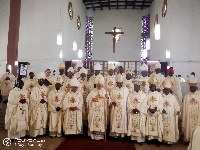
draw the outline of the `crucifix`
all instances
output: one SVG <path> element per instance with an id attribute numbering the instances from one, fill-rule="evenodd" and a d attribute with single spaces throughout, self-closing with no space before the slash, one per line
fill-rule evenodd
<path id="1" fill-rule="evenodd" d="M 120 32 L 116 31 L 116 29 L 121 31 L 121 29 L 117 29 L 115 26 L 112 31 L 113 32 L 105 32 L 105 34 L 109 34 L 113 35 L 113 53 L 115 53 L 115 43 L 117 43 L 119 41 L 121 33 L 122 34 L 124 34 L 124 32 Z M 116 39 L 117 38 L 119 39 Z"/>

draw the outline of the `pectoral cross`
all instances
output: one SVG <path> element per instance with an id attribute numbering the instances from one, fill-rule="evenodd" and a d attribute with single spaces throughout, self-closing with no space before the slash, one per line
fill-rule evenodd
<path id="1" fill-rule="evenodd" d="M 118 35 L 121 36 L 119 35 L 124 34 L 124 32 L 117 32 L 116 29 L 118 28 L 114 27 L 113 30 L 113 32 L 105 32 L 105 34 L 111 34 L 113 37 L 113 53 L 115 53 L 115 47 L 116 39 L 116 35 L 120 34 Z M 118 42 L 118 41 L 117 40 L 117 42 Z"/>

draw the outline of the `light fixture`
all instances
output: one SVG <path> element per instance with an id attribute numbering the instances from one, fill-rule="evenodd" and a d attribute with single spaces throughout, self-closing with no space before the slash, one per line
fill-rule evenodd
<path id="1" fill-rule="evenodd" d="M 141 54 L 143 58 L 147 58 L 147 56 L 148 54 L 146 49 L 143 49 L 142 52 L 142 54 Z"/>
<path id="2" fill-rule="evenodd" d="M 73 50 L 76 51 L 77 49 L 77 45 L 76 41 L 73 41 Z"/>
<path id="3" fill-rule="evenodd" d="M 170 58 L 170 50 L 166 50 L 166 58 Z"/>
<path id="4" fill-rule="evenodd" d="M 15 65 L 18 66 L 18 61 L 15 61 Z"/>
<path id="5" fill-rule="evenodd" d="M 150 50 L 150 39 L 147 39 L 146 42 L 146 50 Z"/>
<path id="6" fill-rule="evenodd" d="M 59 32 L 57 34 L 57 45 L 62 45 L 62 34 L 63 33 Z"/>
<path id="7" fill-rule="evenodd" d="M 7 65 L 7 60 L 6 63 Z"/>
<path id="8" fill-rule="evenodd" d="M 63 54 L 61 49 L 59 56 L 59 58 L 63 59 L 61 58 L 63 58 Z"/>
<path id="9" fill-rule="evenodd" d="M 82 55 L 82 51 L 83 50 L 79 49 L 78 56 L 79 58 L 83 58 L 82 57 L 83 53 Z"/>
<path id="10" fill-rule="evenodd" d="M 171 66 L 167 66 L 167 69 L 171 68 L 169 67 Z"/>
<path id="11" fill-rule="evenodd" d="M 156 24 L 155 27 L 155 40 L 160 40 L 160 24 Z"/>

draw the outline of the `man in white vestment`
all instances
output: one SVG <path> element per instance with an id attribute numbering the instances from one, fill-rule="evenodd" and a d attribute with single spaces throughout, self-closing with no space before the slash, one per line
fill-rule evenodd
<path id="1" fill-rule="evenodd" d="M 89 112 L 88 117 L 88 134 L 92 139 L 99 140 L 104 139 L 105 128 L 107 127 L 106 119 L 107 115 L 107 108 L 110 104 L 110 100 L 109 95 L 105 89 L 103 88 L 104 82 L 104 77 L 100 74 L 96 76 L 95 80 L 96 88 L 93 89 L 89 94 L 86 100 L 87 104 L 88 112 Z"/>
<path id="2" fill-rule="evenodd" d="M 131 136 L 131 140 L 135 140 L 141 144 L 143 143 L 141 142 L 145 142 L 145 135 L 146 137 L 145 130 L 146 121 L 147 109 L 147 98 L 145 93 L 141 90 L 140 91 L 140 86 L 143 81 L 140 79 L 135 79 L 133 80 L 134 86 L 134 91 L 128 94 L 127 107 L 128 123 L 128 127 L 127 136 Z"/>
<path id="3" fill-rule="evenodd" d="M 9 92 L 14 88 L 15 80 L 15 76 L 12 74 L 11 74 L 9 69 L 6 69 L 6 73 L 2 75 L 0 79 L 1 91 L 2 98 L 3 102 L 7 102 L 8 96 L 9 96 Z"/>
<path id="4" fill-rule="evenodd" d="M 132 92 L 134 90 L 134 86 L 132 81 L 134 80 L 132 80 L 133 74 L 133 73 L 131 69 L 129 68 L 128 68 L 125 73 L 126 75 L 126 79 L 125 77 L 123 82 L 124 86 L 128 88 L 129 92 Z"/>
<path id="5" fill-rule="evenodd" d="M 157 81 L 154 77 L 155 76 L 151 76 L 149 80 L 150 88 L 150 90 L 148 94 L 147 95 L 147 103 L 149 108 L 148 111 L 146 126 L 146 135 L 148 136 L 148 140 L 156 139 L 157 140 L 160 142 L 162 142 L 163 126 L 162 116 L 163 106 L 163 98 L 160 92 L 156 91 L 156 87 Z M 159 147 L 159 142 L 158 145 Z"/>
<path id="6" fill-rule="evenodd" d="M 171 88 L 173 84 L 169 78 L 165 78 L 167 79 L 163 82 L 163 95 L 162 93 L 164 103 L 163 104 L 163 141 L 168 144 L 172 144 L 178 142 L 179 137 L 178 120 L 178 116 L 180 113 L 180 107 L 175 97 L 175 96 L 170 93 L 170 88 Z"/>
<path id="7" fill-rule="evenodd" d="M 25 81 L 24 86 L 25 88 L 28 92 L 28 97 L 30 100 L 30 95 L 33 88 L 34 87 L 35 87 L 38 82 L 36 81 L 38 80 L 33 77 L 35 76 L 33 72 L 30 72 L 29 74 L 30 78 L 29 79 Z"/>
<path id="8" fill-rule="evenodd" d="M 116 78 L 115 80 L 116 76 L 114 75 L 114 71 L 115 67 L 111 62 L 108 66 L 108 75 L 107 75 L 103 78 L 105 78 L 105 87 L 104 88 L 110 93 L 112 89 L 116 86 Z"/>
<path id="9" fill-rule="evenodd" d="M 183 105 L 183 115 L 182 130 L 184 134 L 184 141 L 187 142 L 191 140 L 193 130 L 195 129 L 200 122 L 200 93 L 197 89 L 197 84 L 198 80 L 195 76 L 191 76 L 188 78 L 188 82 L 190 86 L 190 92 L 187 93 L 184 98 Z"/>
<path id="10" fill-rule="evenodd" d="M 141 85 L 140 86 L 140 87 L 143 92 L 147 94 L 149 91 L 149 85 L 148 80 L 149 82 L 148 71 L 148 67 L 144 62 L 143 64 L 140 68 L 141 75 L 139 77 L 142 81 Z"/>
<path id="11" fill-rule="evenodd" d="M 63 106 L 63 100 L 65 95 L 65 91 L 62 90 L 61 85 L 62 87 L 61 83 L 63 82 L 62 76 L 61 78 L 56 78 L 54 82 L 55 84 L 55 88 L 49 92 L 48 97 L 48 102 L 49 120 L 49 136 L 54 137 L 61 137 L 62 135 L 62 126 L 63 114 L 62 110 Z"/>
<path id="12" fill-rule="evenodd" d="M 112 136 L 116 138 L 118 137 L 122 137 L 123 138 L 127 133 L 127 119 L 126 106 L 127 98 L 129 93 L 129 89 L 127 87 L 123 87 L 123 76 L 120 74 L 118 74 L 116 78 L 117 78 L 116 82 L 116 86 L 115 88 L 111 90 L 110 98 L 111 98 L 112 105 L 111 112 L 110 129 L 110 136 Z"/>
<path id="13" fill-rule="evenodd" d="M 81 92 L 79 92 L 78 88 L 82 88 L 80 86 L 80 82 L 75 78 L 73 78 L 70 82 L 71 87 L 70 87 L 71 89 L 66 95 L 63 102 L 64 119 L 63 124 L 63 130 L 65 135 L 74 134 L 79 134 L 83 133 L 82 128 L 82 113 L 83 101 L 83 97 Z"/>
<path id="14" fill-rule="evenodd" d="M 79 72 L 79 76 L 78 81 L 80 82 L 80 86 L 79 89 L 82 94 L 83 98 L 83 109 L 82 107 L 83 119 L 84 123 L 87 124 L 85 121 L 87 120 L 87 112 L 86 107 L 87 109 L 86 99 L 88 95 L 89 91 L 87 79 L 87 70 L 83 67 L 82 67 Z"/>
<path id="15" fill-rule="evenodd" d="M 74 69 L 74 76 L 75 78 L 79 78 L 80 77 L 80 73 L 79 73 L 81 68 L 83 68 L 83 63 L 79 61 L 79 63 L 78 61 Z"/>
<path id="16" fill-rule="evenodd" d="M 173 67 L 171 67 L 167 70 L 168 72 L 168 76 L 166 78 L 170 80 L 172 83 L 172 87 L 170 88 L 172 92 L 172 93 L 176 98 L 178 102 L 180 107 L 182 107 L 182 94 L 181 90 L 180 81 L 175 75 L 174 77 L 174 71 Z"/>
<path id="17" fill-rule="evenodd" d="M 59 75 L 62 76 L 63 80 L 63 82 L 66 80 L 67 76 L 65 74 L 65 67 L 64 63 L 60 63 L 58 68 L 59 70 Z"/>
<path id="18" fill-rule="evenodd" d="M 29 100 L 27 97 L 28 92 L 24 87 L 23 89 L 24 83 L 21 79 L 18 83 L 18 87 L 16 87 L 12 90 L 11 90 L 9 94 L 6 112 L 5 119 L 5 129 L 9 130 L 8 131 L 8 138 L 13 139 L 23 137 L 26 135 L 26 130 L 29 130 L 28 119 L 28 108 Z"/>
<path id="19" fill-rule="evenodd" d="M 165 79 L 164 75 L 162 74 L 161 73 L 161 66 L 160 62 L 157 62 L 154 67 L 155 71 L 155 72 L 152 73 L 151 76 L 154 76 L 157 83 L 156 86 L 156 88 L 158 92 L 162 91 L 163 87 L 162 88 L 162 83 Z"/>
<path id="20" fill-rule="evenodd" d="M 64 81 L 63 88 L 63 89 L 67 94 L 71 89 L 70 90 L 71 87 L 70 82 L 72 79 L 73 78 L 77 78 L 75 77 L 74 76 L 74 71 L 73 67 L 69 67 L 67 71 L 67 76 Z"/>
<path id="21" fill-rule="evenodd" d="M 44 72 L 40 72 L 37 76 L 38 80 L 38 85 L 36 85 L 33 89 L 31 93 L 30 100 L 29 110 L 30 120 L 30 136 L 32 137 L 36 137 L 37 135 L 41 135 L 46 134 L 47 121 L 48 117 L 47 102 L 48 89 L 44 84 L 45 78 L 45 74 Z"/>
<path id="22" fill-rule="evenodd" d="M 187 150 L 199 150 L 200 148 L 200 123 L 194 130 L 192 136 L 189 146 L 188 146 Z"/>
<path id="23" fill-rule="evenodd" d="M 100 70 L 102 70 L 102 66 L 98 63 L 94 65 L 94 68 L 95 74 L 90 77 L 88 82 L 89 92 L 93 90 L 91 89 L 94 89 L 96 86 L 95 82 L 95 78 L 99 73 L 100 75 Z M 104 83 L 103 84 L 104 86 Z"/>
<path id="24" fill-rule="evenodd" d="M 47 80 L 52 84 L 48 86 L 49 90 L 51 90 L 55 88 L 54 78 L 55 77 L 51 76 L 51 70 L 50 69 L 46 69 L 45 72 L 46 80 Z"/>

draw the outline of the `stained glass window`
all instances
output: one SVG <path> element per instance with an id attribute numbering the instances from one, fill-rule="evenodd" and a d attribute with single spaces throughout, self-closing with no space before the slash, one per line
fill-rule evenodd
<path id="1" fill-rule="evenodd" d="M 141 36 L 141 61 L 147 61 L 149 58 L 150 42 L 150 15 L 146 15 L 148 16 L 144 16 L 142 17 L 142 21 Z"/>
<path id="2" fill-rule="evenodd" d="M 165 17 L 167 12 L 167 6 L 168 0 L 164 0 L 162 8 L 162 17 Z"/>
<path id="3" fill-rule="evenodd" d="M 71 2 L 69 2 L 68 6 L 68 10 L 69 16 L 72 21 L 73 18 L 73 7 Z"/>
<path id="4" fill-rule="evenodd" d="M 78 31 L 80 29 L 81 25 L 80 16 L 78 15 L 77 19 L 77 23 Z"/>
<path id="5" fill-rule="evenodd" d="M 93 18 L 91 17 L 86 17 L 86 26 L 85 41 L 85 60 L 92 60 L 92 56 L 93 40 Z"/>

